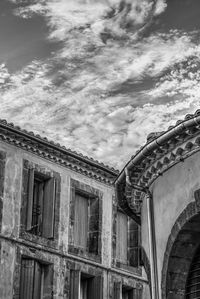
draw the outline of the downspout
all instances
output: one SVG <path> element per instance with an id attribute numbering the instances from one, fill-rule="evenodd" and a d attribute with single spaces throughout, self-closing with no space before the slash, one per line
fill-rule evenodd
<path id="1" fill-rule="evenodd" d="M 157 262 L 156 244 L 155 235 L 155 231 L 154 212 L 153 197 L 149 189 L 150 188 L 144 188 L 138 185 L 132 184 L 130 180 L 130 176 L 129 175 L 127 167 L 125 170 L 126 179 L 126 183 L 132 187 L 134 189 L 145 193 L 146 195 L 147 205 L 147 209 L 148 229 L 149 242 L 150 260 L 151 281 L 151 291 L 152 299 L 159 299 L 158 277 Z"/>

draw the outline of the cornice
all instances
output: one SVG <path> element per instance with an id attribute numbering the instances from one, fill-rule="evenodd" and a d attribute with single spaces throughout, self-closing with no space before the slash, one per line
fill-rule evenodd
<path id="1" fill-rule="evenodd" d="M 74 171 L 101 182 L 110 185 L 112 185 L 117 176 L 118 171 L 91 158 L 82 155 L 56 143 L 33 133 L 23 130 L 19 127 L 11 123 L 9 123 L 5 120 L 0 120 L 0 140 L 9 144 L 11 144 L 28 152 L 30 152 L 40 157 L 44 158 L 62 166 L 66 167 Z"/>

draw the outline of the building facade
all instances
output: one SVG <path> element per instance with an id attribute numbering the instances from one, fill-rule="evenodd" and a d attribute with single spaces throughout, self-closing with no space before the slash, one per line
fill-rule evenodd
<path id="1" fill-rule="evenodd" d="M 0 299 L 37 299 L 41 298 L 90 299 L 132 299 L 141 299 L 150 298 L 148 279 L 141 260 L 141 229 L 131 214 L 127 214 L 118 204 L 115 194 L 114 182 L 117 178 L 118 172 L 98 162 L 71 151 L 30 132 L 25 131 L 2 120 L 0 124 L 0 266 Z"/>
<path id="2" fill-rule="evenodd" d="M 179 121 L 165 132 L 150 134 L 146 144 L 135 154 L 122 171 L 115 182 L 117 191 L 117 195 L 119 206 L 141 226 L 141 236 L 142 260 L 147 273 L 151 289 L 151 295 L 153 299 L 191 299 L 200 298 L 200 112 L 199 110 L 193 115 L 187 115 L 184 120 Z"/>

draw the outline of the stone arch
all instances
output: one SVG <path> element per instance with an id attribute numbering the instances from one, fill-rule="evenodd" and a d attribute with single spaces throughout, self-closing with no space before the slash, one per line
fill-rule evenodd
<path id="1" fill-rule="evenodd" d="M 200 245 L 200 207 L 199 202 L 195 201 L 188 204 L 188 205 L 179 216 L 174 225 L 169 236 L 165 252 L 162 273 L 161 289 L 162 295 L 162 299 L 181 299 L 185 298 L 185 290 L 187 278 L 191 263 L 196 250 Z"/>

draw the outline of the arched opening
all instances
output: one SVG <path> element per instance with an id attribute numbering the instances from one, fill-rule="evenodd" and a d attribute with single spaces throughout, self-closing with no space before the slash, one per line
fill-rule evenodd
<path id="1" fill-rule="evenodd" d="M 163 269 L 162 274 L 162 299 L 195 299 L 200 298 L 200 218 L 199 209 L 194 201 L 193 203 L 189 204 L 188 206 L 179 217 L 176 222 L 169 237 L 164 259 Z M 197 261 L 199 262 L 199 269 L 196 265 Z M 195 293 L 196 290 L 197 296 Z"/>

